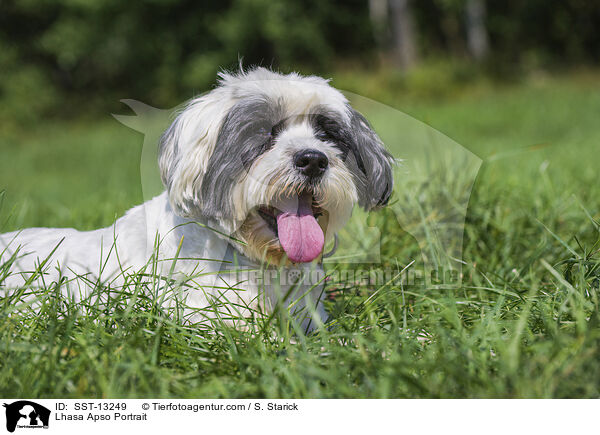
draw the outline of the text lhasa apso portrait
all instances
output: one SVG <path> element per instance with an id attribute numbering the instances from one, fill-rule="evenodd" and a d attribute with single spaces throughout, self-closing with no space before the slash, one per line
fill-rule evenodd
<path id="1" fill-rule="evenodd" d="M 156 273 L 162 276 L 192 276 L 178 290 L 189 310 L 205 307 L 220 298 L 240 302 L 247 307 L 259 306 L 266 311 L 277 304 L 295 302 L 296 311 L 306 311 L 300 321 L 310 330 L 311 316 L 324 321 L 327 316 L 320 301 L 322 284 L 306 279 L 289 292 L 277 286 L 233 281 L 225 272 L 234 266 L 309 270 L 317 268 L 326 243 L 344 226 L 356 205 L 369 210 L 385 205 L 390 197 L 393 185 L 392 169 L 393 159 L 363 116 L 351 108 L 345 97 L 320 77 L 277 74 L 261 67 L 246 72 L 221 74 L 218 88 L 189 102 L 162 136 L 159 146 L 159 168 L 166 191 L 148 202 L 133 208 L 109 227 L 88 232 L 65 229 L 33 228 L 0 236 L 2 261 L 16 257 L 12 274 L 4 283 L 7 288 L 22 286 L 44 259 L 44 274 L 33 282 L 65 279 L 64 291 L 74 298 L 81 298 L 89 288 L 76 277 L 85 276 L 87 283 L 99 280 L 117 287 L 127 275 L 148 266 L 149 258 L 157 262 Z M 172 280 L 164 280 L 163 291 L 174 285 Z"/>

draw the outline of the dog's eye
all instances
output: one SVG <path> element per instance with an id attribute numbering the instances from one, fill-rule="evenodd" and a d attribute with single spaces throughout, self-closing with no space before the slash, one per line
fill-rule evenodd
<path id="1" fill-rule="evenodd" d="M 265 136 L 270 136 L 272 135 L 272 131 L 270 126 L 264 125 L 260 125 L 262 126 L 258 126 L 257 131 L 256 129 L 258 135 Z"/>
<path id="2" fill-rule="evenodd" d="M 279 133 L 281 133 L 285 127 L 285 120 L 279 122 L 273 126 L 270 132 L 270 136 L 275 137 L 279 135 Z"/>
<path id="3" fill-rule="evenodd" d="M 330 139 L 330 137 L 328 133 L 322 130 L 318 130 L 315 132 L 315 136 L 318 140 L 325 141 L 326 141 Z"/>

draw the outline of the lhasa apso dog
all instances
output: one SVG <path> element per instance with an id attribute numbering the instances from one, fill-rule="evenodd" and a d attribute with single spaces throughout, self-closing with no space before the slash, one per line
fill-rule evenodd
<path id="1" fill-rule="evenodd" d="M 155 264 L 151 271 L 161 278 L 161 292 L 176 288 L 193 320 L 217 311 L 203 308 L 221 303 L 220 310 L 242 314 L 256 306 L 267 313 L 276 306 L 293 306 L 301 324 L 308 330 L 327 317 L 321 301 L 323 288 L 319 262 L 325 246 L 346 223 L 356 205 L 369 210 L 385 205 L 389 200 L 393 187 L 392 166 L 394 161 L 364 117 L 352 108 L 343 94 L 329 85 L 327 80 L 316 76 L 282 75 L 261 67 L 244 72 L 220 74 L 219 84 L 214 90 L 189 102 L 162 136 L 159 145 L 159 167 L 166 192 L 130 210 L 110 227 L 88 232 L 65 229 L 32 228 L 0 236 L 2 263 L 13 259 L 12 272 L 1 284 L 6 289 L 20 287 L 27 283 L 38 286 L 61 280 L 63 292 L 76 299 L 84 297 L 97 282 L 117 288 L 127 276 Z M 275 284 L 273 273 L 267 279 L 239 279 L 239 271 L 252 269 L 290 272 L 295 279 Z M 32 272 L 43 268 L 43 273 L 31 281 Z"/>

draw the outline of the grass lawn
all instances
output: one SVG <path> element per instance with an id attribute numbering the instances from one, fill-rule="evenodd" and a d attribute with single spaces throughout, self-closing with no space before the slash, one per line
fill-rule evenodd
<path id="1" fill-rule="evenodd" d="M 208 330 L 175 324 L 154 302 L 149 293 L 153 279 L 140 279 L 106 305 L 67 306 L 54 296 L 55 285 L 38 292 L 45 302 L 42 311 L 15 310 L 16 298 L 0 298 L 0 397 L 221 397 L 369 398 L 598 397 L 600 393 L 600 243 L 600 183 L 597 172 L 600 165 L 600 75 L 588 74 L 531 80 L 521 84 L 489 87 L 439 100 L 408 98 L 387 102 L 445 134 L 483 159 L 468 204 L 461 247 L 463 282 L 456 285 L 399 284 L 363 285 L 353 281 L 330 283 L 334 298 L 328 301 L 334 319 L 330 327 L 307 336 L 293 332 L 283 317 L 270 322 L 258 318 L 250 331 L 240 332 L 219 324 Z M 143 137 L 106 116 L 105 120 L 39 125 L 16 137 L 0 138 L 0 188 L 5 190 L 0 217 L 0 232 L 31 226 L 71 226 L 85 230 L 109 225 L 130 207 L 142 202 L 139 163 Z M 396 223 L 393 216 L 410 214 L 416 204 L 438 204 L 439 182 L 448 188 L 462 182 L 461 174 L 451 170 L 439 175 L 433 187 L 422 182 L 405 191 L 401 176 L 390 210 L 369 217 L 371 226 L 381 228 L 381 267 L 418 271 L 431 240 L 414 237 L 418 231 Z M 385 113 L 374 112 L 369 118 L 381 135 L 403 142 L 403 136 Z M 428 216 L 421 216 L 414 225 L 425 225 Z M 0 283 L 9 269 L 0 265 Z M 329 264 L 336 271 L 348 265 Z"/>

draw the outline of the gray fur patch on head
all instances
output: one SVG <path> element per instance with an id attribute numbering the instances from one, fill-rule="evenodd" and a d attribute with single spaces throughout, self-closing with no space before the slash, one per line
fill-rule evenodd
<path id="1" fill-rule="evenodd" d="M 393 185 L 393 171 L 392 166 L 395 161 L 392 155 L 385 149 L 381 140 L 373 130 L 368 122 L 360 113 L 348 106 L 351 115 L 350 126 L 351 132 L 355 142 L 355 149 L 358 154 L 357 158 L 361 159 L 366 176 L 366 181 L 363 186 L 359 186 L 359 204 L 364 208 L 368 210 L 384 206 L 388 203 L 392 193 Z"/>
<path id="2" fill-rule="evenodd" d="M 203 214 L 212 218 L 224 220 L 229 220 L 233 218 L 235 206 L 232 202 L 232 190 L 234 186 L 243 176 L 258 157 L 270 149 L 274 144 L 278 130 L 283 122 L 283 110 L 280 104 L 271 100 L 264 95 L 244 99 L 239 102 L 229 111 L 222 124 L 213 153 L 208 161 L 207 170 L 203 178 L 200 195 Z"/>
<path id="3" fill-rule="evenodd" d="M 174 121 L 160 137 L 158 151 L 158 161 L 162 182 L 169 191 L 176 175 L 176 168 L 181 157 L 179 152 L 178 145 L 181 126 L 181 116 L 179 116 Z"/>

